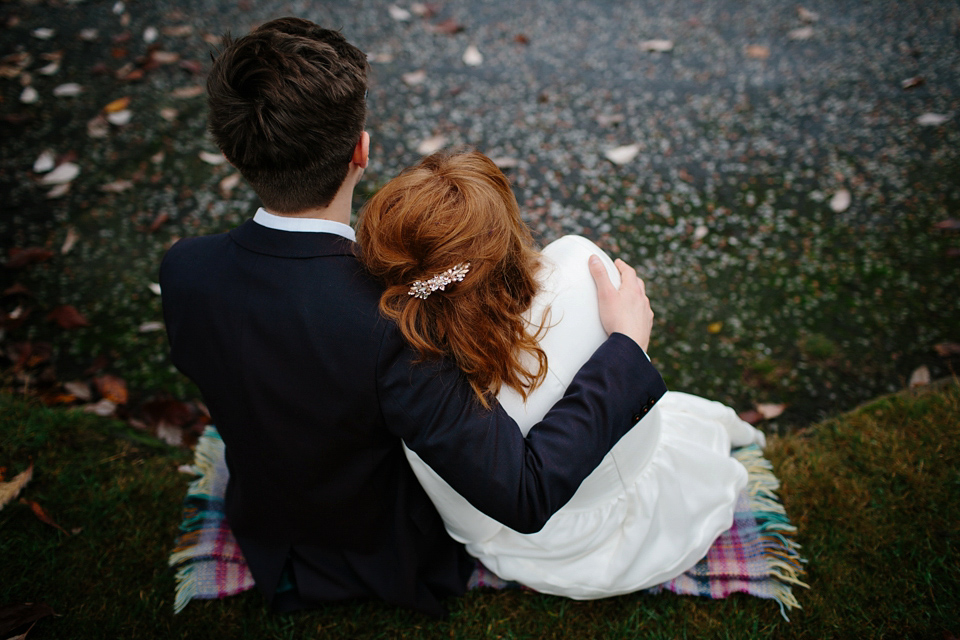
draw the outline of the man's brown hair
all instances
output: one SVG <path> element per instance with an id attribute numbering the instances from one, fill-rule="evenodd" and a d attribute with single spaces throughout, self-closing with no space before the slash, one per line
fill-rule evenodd
<path id="1" fill-rule="evenodd" d="M 265 207 L 277 213 L 291 213 L 329 205 L 345 178 L 352 155 L 364 128 L 367 60 L 364 53 L 346 41 L 340 32 L 322 28 L 307 20 L 289 17 L 268 22 L 235 41 L 228 34 L 208 76 L 209 131 L 228 160 L 240 171 L 260 197 Z"/>

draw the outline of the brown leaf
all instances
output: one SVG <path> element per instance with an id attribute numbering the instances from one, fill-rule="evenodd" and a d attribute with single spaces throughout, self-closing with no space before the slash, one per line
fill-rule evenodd
<path id="1" fill-rule="evenodd" d="M 63 383 L 63 388 L 71 395 L 84 402 L 89 402 L 92 398 L 92 394 L 89 386 L 87 383 L 80 381 L 72 381 Z"/>
<path id="2" fill-rule="evenodd" d="M 127 403 L 128 398 L 128 391 L 125 381 L 117 376 L 110 374 L 105 374 L 94 379 L 94 382 L 99 393 L 106 399 L 118 405 Z"/>
<path id="3" fill-rule="evenodd" d="M 907 90 L 921 86 L 925 83 L 925 79 L 921 76 L 915 76 L 906 79 L 901 82 L 901 87 L 905 90 Z"/>
<path id="4" fill-rule="evenodd" d="M 69 227 L 64 241 L 61 247 L 60 251 L 62 255 L 69 253 L 79 239 L 80 238 L 79 234 L 74 227 Z"/>
<path id="5" fill-rule="evenodd" d="M 41 521 L 56 528 L 68 536 L 72 534 L 55 522 L 45 509 L 36 502 L 34 501 L 28 501 L 21 498 L 20 502 L 29 506 L 36 517 Z"/>
<path id="6" fill-rule="evenodd" d="M 429 26 L 429 30 L 434 33 L 450 35 L 453 35 L 464 31 L 465 27 L 453 18 L 448 18 L 448 19 L 438 23 Z"/>
<path id="7" fill-rule="evenodd" d="M 34 468 L 32 462 L 27 469 L 17 475 L 10 482 L 0 482 L 0 510 L 18 496 L 20 492 L 32 478 Z"/>
<path id="8" fill-rule="evenodd" d="M 171 92 L 171 96 L 175 98 L 185 99 L 197 97 L 203 95 L 205 92 L 205 88 L 201 85 L 190 86 L 178 88 Z"/>
<path id="9" fill-rule="evenodd" d="M 754 409 L 750 409 L 739 413 L 738 415 L 740 419 L 752 425 L 762 421 L 764 418 L 762 414 L 758 411 Z"/>
<path id="10" fill-rule="evenodd" d="M 111 101 L 104 108 L 105 113 L 115 113 L 127 109 L 132 99 L 128 96 Z"/>
<path id="11" fill-rule="evenodd" d="M 528 36 L 522 33 L 518 33 L 514 38 L 514 42 L 523 45 L 527 45 L 531 42 Z"/>
<path id="12" fill-rule="evenodd" d="M 193 33 L 193 25 L 177 25 L 162 28 L 162 33 L 167 36 L 176 37 L 181 37 L 189 35 Z"/>
<path id="13" fill-rule="evenodd" d="M 160 229 L 170 218 L 169 214 L 165 212 L 161 212 L 155 216 L 149 227 L 149 232 L 154 233 Z"/>
<path id="14" fill-rule="evenodd" d="M 755 407 L 758 412 L 762 415 L 764 419 L 773 419 L 781 415 L 786 408 L 786 404 L 759 403 Z"/>
<path id="15" fill-rule="evenodd" d="M 925 365 L 921 365 L 912 372 L 908 385 L 910 387 L 922 386 L 930 384 L 931 380 L 931 374 L 928 367 Z"/>
<path id="16" fill-rule="evenodd" d="M 954 219 L 950 219 L 944 220 L 937 223 L 933 226 L 937 229 L 944 230 L 960 230 L 960 219 Z"/>
<path id="17" fill-rule="evenodd" d="M 62 328 L 67 330 L 82 327 L 89 326 L 89 322 L 73 305 L 60 305 L 51 310 L 47 318 L 55 322 Z"/>
<path id="18" fill-rule="evenodd" d="M 937 354 L 942 357 L 956 356 L 960 355 L 960 344 L 954 343 L 948 343 L 940 343 L 934 346 L 934 349 Z"/>
<path id="19" fill-rule="evenodd" d="M 53 609 L 45 603 L 14 603 L 0 606 L 0 638 L 10 638 L 10 634 L 16 630 L 27 625 L 31 628 L 35 622 L 47 616 L 56 615 Z M 23 638 L 29 631 L 29 627 L 25 633 L 14 637 Z"/>
<path id="20" fill-rule="evenodd" d="M 195 60 L 180 60 L 179 67 L 193 74 L 198 75 L 202 74 L 205 70 L 202 62 Z"/>
<path id="21" fill-rule="evenodd" d="M 47 249 L 36 247 L 22 249 L 18 248 L 11 248 L 8 259 L 4 265 L 8 268 L 21 268 L 33 264 L 44 262 L 54 255 L 54 252 Z"/>
<path id="22" fill-rule="evenodd" d="M 762 45 L 748 45 L 746 48 L 746 53 L 747 57 L 755 59 L 765 60 L 770 57 L 770 51 L 769 47 Z"/>
<path id="23" fill-rule="evenodd" d="M 24 295 L 32 295 L 30 291 L 23 285 L 19 283 L 15 283 L 3 291 L 3 296 Z"/>

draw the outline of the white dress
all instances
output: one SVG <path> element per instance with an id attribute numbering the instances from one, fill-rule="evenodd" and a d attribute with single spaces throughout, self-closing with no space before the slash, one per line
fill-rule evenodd
<path id="1" fill-rule="evenodd" d="M 747 483 L 747 470 L 730 455 L 731 445 L 764 444 L 763 434 L 739 419 L 733 410 L 725 405 L 685 393 L 667 392 L 646 416 L 619 441 L 566 504 L 536 534 L 520 534 L 476 510 L 412 451 L 405 450 L 412 468 L 439 511 L 451 536 L 466 545 L 467 551 L 504 580 L 515 580 L 540 592 L 580 599 L 593 599 L 636 591 L 672 579 L 698 562 L 719 534 L 731 527 L 738 495 Z M 527 316 L 538 326 L 547 308 L 549 329 L 539 343 L 548 356 L 548 377 L 525 402 L 509 388 L 499 393 L 499 401 L 525 434 L 559 399 L 583 363 L 606 338 L 597 312 L 596 289 L 586 263 L 590 254 L 599 254 L 617 287 L 620 279 L 613 262 L 589 240 L 571 235 L 551 243 L 543 252 L 542 289 Z"/>

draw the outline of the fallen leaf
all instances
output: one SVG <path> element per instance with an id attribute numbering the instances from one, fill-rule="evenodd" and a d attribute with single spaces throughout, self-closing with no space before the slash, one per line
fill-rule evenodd
<path id="1" fill-rule="evenodd" d="M 29 506 L 31 510 L 40 521 L 53 527 L 59 530 L 68 536 L 72 534 L 55 522 L 45 509 L 36 502 L 21 499 L 20 502 Z"/>
<path id="2" fill-rule="evenodd" d="M 25 249 L 13 248 L 10 249 L 8 258 L 5 264 L 6 268 L 21 268 L 33 264 L 44 262 L 53 256 L 55 252 L 43 248 L 34 247 Z"/>
<path id="3" fill-rule="evenodd" d="M 758 411 L 754 409 L 750 409 L 739 413 L 738 416 L 740 419 L 752 425 L 760 422 L 764 419 L 762 414 Z"/>
<path id="4" fill-rule="evenodd" d="M 15 499 L 31 479 L 33 474 L 33 463 L 24 471 L 18 474 L 8 482 L 0 482 L 0 509 Z"/>
<path id="5" fill-rule="evenodd" d="M 215 46 L 219 46 L 221 43 L 221 37 L 217 35 L 210 33 L 205 33 L 201 38 L 208 44 Z"/>
<path id="6" fill-rule="evenodd" d="M 54 29 L 41 27 L 42 28 L 37 28 L 31 31 L 31 35 L 36 38 L 42 40 L 48 40 L 52 38 L 56 33 Z"/>
<path id="7" fill-rule="evenodd" d="M 129 180 L 117 180 L 100 186 L 100 190 L 104 192 L 115 193 L 121 193 L 130 189 L 135 186 L 133 182 Z"/>
<path id="8" fill-rule="evenodd" d="M 447 144 L 448 138 L 443 135 L 435 135 L 424 140 L 417 146 L 417 152 L 425 156 L 437 152 Z"/>
<path id="9" fill-rule="evenodd" d="M 695 228 L 693 235 L 693 239 L 696 241 L 701 240 L 709 233 L 708 227 L 704 225 L 700 225 Z"/>
<path id="10" fill-rule="evenodd" d="M 412 16 L 410 12 L 407 10 L 395 5 L 390 5 L 388 8 L 388 13 L 394 20 L 399 21 L 406 21 L 410 20 Z"/>
<path id="11" fill-rule="evenodd" d="M 449 35 L 453 35 L 464 31 L 465 27 L 453 18 L 449 18 L 445 20 L 430 26 L 429 30 L 434 33 Z"/>
<path id="12" fill-rule="evenodd" d="M 165 422 L 161 422 L 157 427 L 156 433 L 156 437 L 168 444 L 172 446 L 180 446 L 183 442 L 183 430 L 180 428 Z"/>
<path id="13" fill-rule="evenodd" d="M 109 133 L 109 123 L 103 115 L 98 115 L 87 122 L 87 132 L 90 137 L 95 138 L 101 138 L 106 137 Z"/>
<path id="14" fill-rule="evenodd" d="M 852 201 L 850 192 L 845 189 L 839 189 L 832 197 L 829 202 L 830 208 L 835 212 L 840 213 L 848 209 Z"/>
<path id="15" fill-rule="evenodd" d="M 126 110 L 131 102 L 130 96 L 126 96 L 112 101 L 105 106 L 103 110 L 107 113 L 114 113 Z"/>
<path id="16" fill-rule="evenodd" d="M 607 159 L 617 165 L 624 165 L 634 159 L 640 150 L 640 144 L 634 144 L 632 145 L 628 145 L 616 147 L 612 149 L 607 150 L 604 154 Z"/>
<path id="17" fill-rule="evenodd" d="M 748 45 L 746 48 L 746 55 L 750 58 L 764 60 L 770 58 L 770 51 L 769 47 L 762 45 Z"/>
<path id="18" fill-rule="evenodd" d="M 960 356 L 960 344 L 956 343 L 948 343 L 940 343 L 934 346 L 934 349 L 937 354 L 942 357 L 956 356 Z"/>
<path id="19" fill-rule="evenodd" d="M 74 227 L 69 227 L 64 241 L 60 250 L 61 256 L 69 253 L 79 239 L 79 234 Z"/>
<path id="20" fill-rule="evenodd" d="M 113 415 L 116 409 L 116 405 L 112 402 L 104 398 L 96 403 L 84 405 L 82 408 L 84 412 L 89 413 L 103 417 L 108 417 Z"/>
<path id="21" fill-rule="evenodd" d="M 906 90 L 918 87 L 925 83 L 925 79 L 920 76 L 916 76 L 905 79 L 901 83 L 901 87 Z"/>
<path id="22" fill-rule="evenodd" d="M 197 97 L 203 95 L 205 92 L 205 88 L 201 85 L 195 85 L 193 86 L 183 87 L 176 89 L 171 92 L 172 97 L 180 99 L 187 99 Z"/>
<path id="23" fill-rule="evenodd" d="M 640 42 L 640 47 L 641 51 L 663 53 L 670 52 L 674 47 L 674 43 L 672 40 L 664 39 L 652 39 L 650 40 L 645 40 Z"/>
<path id="24" fill-rule="evenodd" d="M 120 377 L 110 374 L 104 374 L 93 379 L 95 386 L 102 397 L 117 405 L 125 404 L 128 399 L 128 390 L 125 381 Z"/>
<path id="25" fill-rule="evenodd" d="M 77 164 L 70 162 L 64 162 L 58 166 L 52 171 L 41 178 L 38 182 L 43 185 L 51 185 L 62 184 L 70 182 L 76 178 L 80 172 L 80 168 Z"/>
<path id="26" fill-rule="evenodd" d="M 119 0 L 113 5 L 112 10 L 115 15 L 120 15 L 124 13 L 126 9 L 124 2 Z"/>
<path id="27" fill-rule="evenodd" d="M 62 197 L 67 194 L 70 190 L 72 183 L 65 183 L 54 186 L 45 196 L 48 199 L 53 199 Z"/>
<path id="28" fill-rule="evenodd" d="M 158 296 L 160 296 L 162 292 L 159 283 L 150 283 L 149 288 L 151 292 Z"/>
<path id="29" fill-rule="evenodd" d="M 138 327 L 138 333 L 147 333 L 151 332 L 162 331 L 165 327 L 164 323 L 160 321 L 149 321 L 141 323 Z"/>
<path id="30" fill-rule="evenodd" d="M 716 334 L 720 333 L 723 327 L 723 322 L 717 322 L 709 323 L 707 327 L 707 332 L 710 334 Z"/>
<path id="31" fill-rule="evenodd" d="M 60 67 L 60 60 L 54 60 L 49 63 L 43 67 L 37 70 L 37 73 L 47 76 L 51 76 L 55 74 L 59 71 Z"/>
<path id="32" fill-rule="evenodd" d="M 171 122 L 175 120 L 179 114 L 178 110 L 170 107 L 167 107 L 160 109 L 160 116 L 165 120 Z"/>
<path id="33" fill-rule="evenodd" d="M 518 44 L 524 45 L 528 45 L 530 42 L 530 38 L 525 34 L 521 33 L 514 36 L 514 42 Z"/>
<path id="34" fill-rule="evenodd" d="M 94 28 L 84 28 L 79 33 L 79 38 L 84 41 L 89 42 L 95 41 L 99 36 L 99 31 Z"/>
<path id="35" fill-rule="evenodd" d="M 810 26 L 805 26 L 789 31 L 787 35 L 788 39 L 800 41 L 808 40 L 814 36 L 814 29 Z"/>
<path id="36" fill-rule="evenodd" d="M 151 223 L 149 227 L 149 232 L 153 233 L 159 230 L 170 218 L 169 214 L 165 212 L 161 212 L 156 215 L 154 219 Z"/>
<path id="37" fill-rule="evenodd" d="M 179 67 L 195 75 L 201 75 L 205 70 L 204 64 L 202 62 L 195 60 L 180 60 Z"/>
<path id="38" fill-rule="evenodd" d="M 241 180 L 241 175 L 238 173 L 234 173 L 227 176 L 220 181 L 218 186 L 221 194 L 225 197 L 229 197 L 232 192 L 239 184 Z"/>
<path id="39" fill-rule="evenodd" d="M 760 404 L 755 405 L 756 410 L 763 416 L 763 418 L 768 420 L 773 419 L 781 415 L 786 408 L 787 404 L 758 403 Z"/>
<path id="40" fill-rule="evenodd" d="M 39 94 L 35 88 L 31 86 L 27 86 L 22 90 L 20 97 L 20 101 L 24 104 L 32 104 L 36 103 L 39 99 Z"/>
<path id="41" fill-rule="evenodd" d="M 38 156 L 33 165 L 33 171 L 37 173 L 46 173 L 55 167 L 55 153 L 51 150 L 45 150 Z"/>
<path id="42" fill-rule="evenodd" d="M 483 56 L 475 45 L 469 45 L 464 52 L 462 58 L 463 62 L 469 66 L 480 66 L 483 62 Z"/>
<path id="43" fill-rule="evenodd" d="M 147 26 L 144 30 L 142 38 L 145 43 L 150 44 L 156 41 L 159 35 L 158 30 L 153 26 Z"/>
<path id="44" fill-rule="evenodd" d="M 427 74 L 425 70 L 420 70 L 412 72 L 406 73 L 401 76 L 404 83 L 410 86 L 416 86 L 421 84 L 426 81 Z"/>
<path id="45" fill-rule="evenodd" d="M 928 367 L 925 365 L 921 365 L 912 372 L 908 385 L 910 388 L 926 385 L 931 382 L 931 374 Z"/>
<path id="46" fill-rule="evenodd" d="M 58 86 L 53 89 L 53 95 L 56 97 L 74 97 L 80 95 L 83 91 L 83 87 L 77 83 L 66 83 Z"/>
<path id="47" fill-rule="evenodd" d="M 204 151 L 200 151 L 198 156 L 201 160 L 209 164 L 214 165 L 219 165 L 225 163 L 226 159 L 222 153 L 215 153 Z"/>
<path id="48" fill-rule="evenodd" d="M 179 53 L 160 50 L 155 50 L 150 53 L 149 60 L 156 65 L 166 65 L 175 63 L 179 61 L 181 57 Z"/>
<path id="49" fill-rule="evenodd" d="M 90 387 L 87 383 L 80 381 L 63 382 L 63 388 L 79 400 L 83 402 L 89 402 L 92 398 L 92 393 Z"/>
<path id="50" fill-rule="evenodd" d="M 109 123 L 118 126 L 124 126 L 131 121 L 133 113 L 131 110 L 124 110 L 113 113 L 106 114 L 106 118 Z"/>
<path id="51" fill-rule="evenodd" d="M 387 64 L 391 63 L 394 59 L 393 53 L 385 52 L 379 53 L 369 54 L 368 57 L 369 62 L 377 64 Z"/>
<path id="52" fill-rule="evenodd" d="M 917 124 L 924 126 L 938 126 L 943 124 L 952 118 L 952 114 L 941 114 L 929 112 L 923 114 L 916 119 Z"/>
<path id="53" fill-rule="evenodd" d="M 416 2 L 411 4 L 410 9 L 411 13 L 419 17 L 426 18 L 432 17 L 436 13 L 437 9 L 436 5 L 426 3 Z"/>
<path id="54" fill-rule="evenodd" d="M 624 114 L 601 114 L 596 117 L 597 124 L 605 127 L 621 123 L 625 120 Z"/>
<path id="55" fill-rule="evenodd" d="M 797 12 L 799 19 L 805 22 L 818 22 L 820 17 L 819 14 L 813 11 L 807 9 L 801 6 L 797 6 Z"/>
<path id="56" fill-rule="evenodd" d="M 193 33 L 193 25 L 176 25 L 162 28 L 163 35 L 174 37 L 182 37 L 190 35 Z"/>
<path id="57" fill-rule="evenodd" d="M 516 168 L 519 164 L 519 159 L 512 157 L 496 157 L 491 159 L 496 166 L 502 170 L 507 169 Z"/>
<path id="58" fill-rule="evenodd" d="M 52 309 L 47 315 L 47 319 L 55 322 L 62 328 L 67 330 L 82 327 L 89 326 L 88 320 L 72 305 L 61 305 Z"/>

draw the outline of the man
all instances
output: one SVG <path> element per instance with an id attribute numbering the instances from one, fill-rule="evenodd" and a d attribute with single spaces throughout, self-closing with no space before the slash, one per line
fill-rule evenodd
<path id="1" fill-rule="evenodd" d="M 279 611 L 322 602 L 371 596 L 442 616 L 441 597 L 461 594 L 474 564 L 450 537 L 405 460 L 401 439 L 478 509 L 518 531 L 536 532 L 573 494 L 607 452 L 666 390 L 660 377 L 644 355 L 653 315 L 635 272 L 620 262 L 624 285 L 614 290 L 601 265 L 590 265 L 597 279 L 604 326 L 612 335 L 578 374 L 563 400 L 525 438 L 502 409 L 482 410 L 464 376 L 448 361 L 420 363 L 393 326 L 377 313 L 381 287 L 359 267 L 349 224 L 353 190 L 368 163 L 369 137 L 365 131 L 366 56 L 338 34 L 301 19 L 286 18 L 269 22 L 236 42 L 227 38 L 208 79 L 210 131 L 228 159 L 239 169 L 264 202 L 253 219 L 226 234 L 182 240 L 167 253 L 161 269 L 164 311 L 174 364 L 198 385 L 225 443 L 230 479 L 224 509 L 259 588 Z"/>

